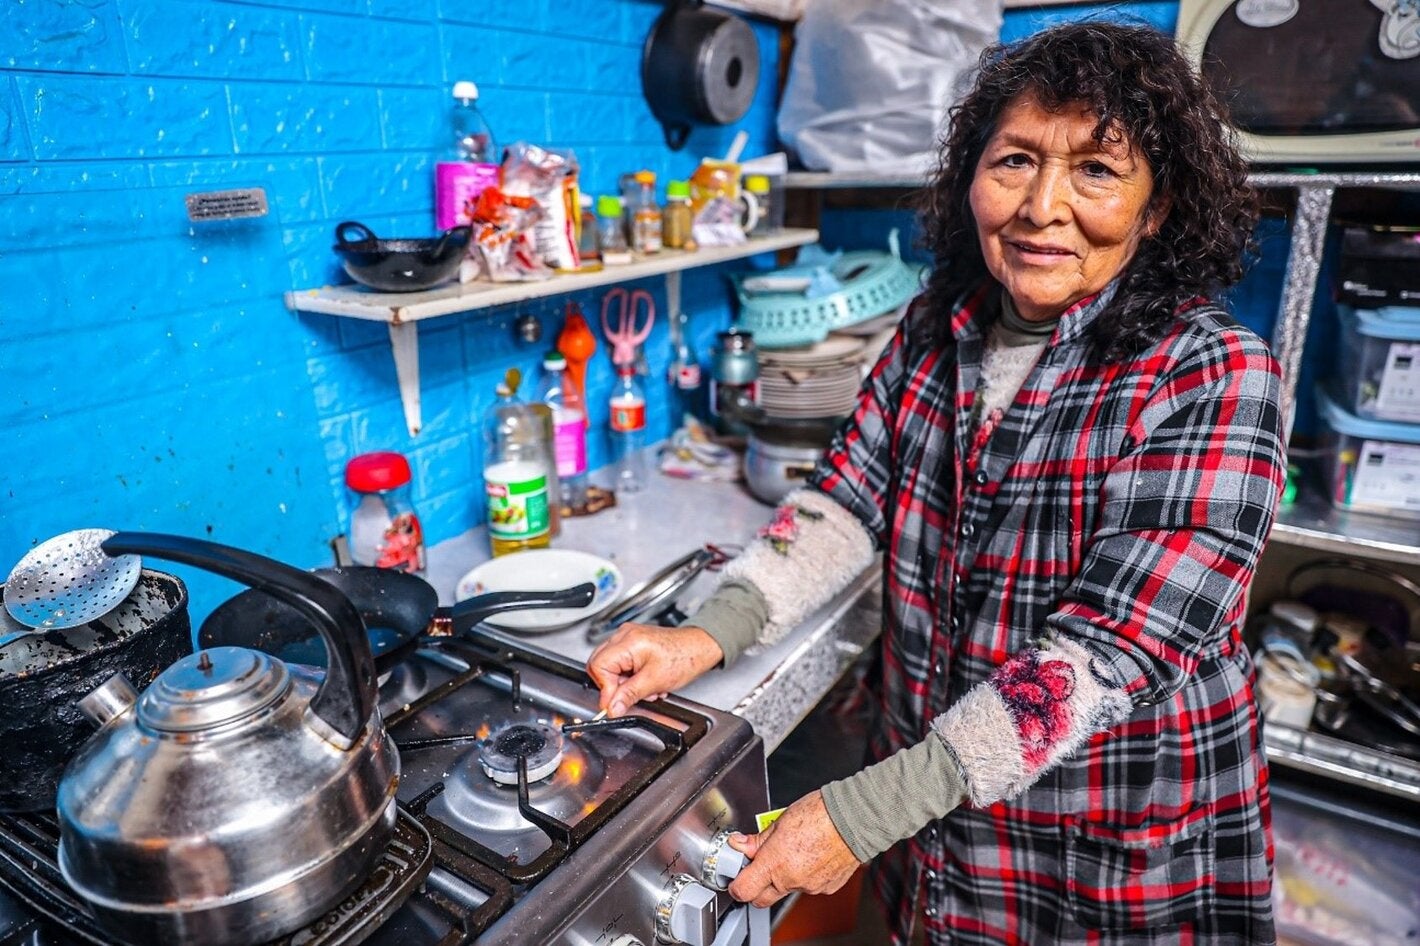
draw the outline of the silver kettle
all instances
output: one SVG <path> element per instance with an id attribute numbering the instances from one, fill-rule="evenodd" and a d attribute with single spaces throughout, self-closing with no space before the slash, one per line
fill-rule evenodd
<path id="1" fill-rule="evenodd" d="M 186 537 L 120 532 L 102 544 L 108 554 L 138 553 L 196 566 L 262 589 L 303 612 L 319 630 L 329 655 L 327 674 L 319 684 L 262 651 L 219 646 L 185 657 L 164 670 L 139 697 L 120 675 L 83 699 L 81 706 L 101 727 L 70 762 L 59 787 L 57 808 L 61 832 L 58 863 L 65 879 L 89 904 L 104 930 L 129 943 L 251 944 L 277 939 L 308 924 L 357 888 L 383 853 L 393 833 L 400 759 L 377 711 L 374 667 L 362 618 L 344 594 L 310 574 L 251 553 Z"/>

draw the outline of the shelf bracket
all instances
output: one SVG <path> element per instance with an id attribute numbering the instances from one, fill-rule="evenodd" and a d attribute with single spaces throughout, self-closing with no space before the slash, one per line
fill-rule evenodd
<path id="1" fill-rule="evenodd" d="M 389 331 L 399 390 L 408 431 L 411 437 L 418 434 L 422 425 L 422 412 L 420 390 L 417 330 L 417 322 L 390 322 Z"/>

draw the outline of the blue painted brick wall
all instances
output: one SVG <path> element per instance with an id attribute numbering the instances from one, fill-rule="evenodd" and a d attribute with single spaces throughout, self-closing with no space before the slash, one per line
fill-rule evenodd
<path id="1" fill-rule="evenodd" d="M 259 4 L 213 0 L 24 0 L 0 8 L 0 416 L 11 449 L 0 473 L 0 569 L 38 541 L 64 530 L 97 525 L 208 536 L 307 567 L 329 562 L 328 540 L 349 523 L 342 467 L 356 452 L 396 448 L 412 458 L 416 500 L 434 543 L 482 520 L 479 420 L 504 369 L 515 364 L 530 379 L 561 324 L 566 298 L 427 321 L 420 328 L 424 431 L 414 439 L 405 430 L 385 326 L 285 310 L 287 290 L 347 281 L 330 250 L 336 222 L 357 218 L 387 237 L 432 234 L 432 169 L 444 150 L 450 85 L 464 77 L 479 82 L 483 107 L 501 143 L 524 140 L 574 149 L 588 192 L 609 192 L 622 172 L 648 166 L 664 179 L 686 176 L 701 156 L 723 153 L 740 127 L 750 133 L 748 156 L 772 150 L 777 31 L 758 23 L 763 78 L 753 109 L 738 126 L 696 129 L 684 151 L 671 153 L 640 92 L 641 43 L 663 4 L 649 0 L 291 0 Z M 701 356 L 731 319 L 725 266 L 687 273 L 683 295 Z M 251 185 L 265 188 L 272 212 L 260 219 L 194 224 L 186 220 L 185 195 Z M 669 353 L 664 320 L 649 341 L 652 438 L 672 429 L 661 382 Z M 600 356 L 590 370 L 594 464 L 603 464 L 610 365 Z M 198 619 L 235 587 L 174 566 L 189 582 Z M 517 340 L 511 324 L 524 311 L 541 318 L 545 342 L 532 347 Z M 574 297 L 595 324 L 600 292 Z M 644 282 L 665 312 L 663 282 Z"/>

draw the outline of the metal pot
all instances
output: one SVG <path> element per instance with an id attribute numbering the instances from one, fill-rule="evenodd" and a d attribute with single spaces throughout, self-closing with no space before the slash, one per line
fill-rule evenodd
<path id="1" fill-rule="evenodd" d="M 641 72 L 644 94 L 655 117 L 662 123 L 668 147 L 676 151 L 684 146 L 693 123 L 725 125 L 737 121 L 746 114 L 752 102 L 759 77 L 759 52 L 753 31 L 741 18 L 704 7 L 699 0 L 672 0 L 653 26 L 644 44 Z"/>
<path id="2" fill-rule="evenodd" d="M 0 811 L 35 811 L 53 809 L 58 785 L 66 764 L 94 730 L 78 707 L 80 699 L 119 672 L 140 686 L 146 686 L 161 670 L 192 651 L 186 587 L 176 576 L 144 569 L 134 590 L 114 611 L 90 623 L 71 628 L 18 636 L 0 647 L 0 739 Z"/>
<path id="3" fill-rule="evenodd" d="M 120 676 L 86 698 L 83 708 L 102 727 L 71 761 L 58 790 L 59 870 L 107 932 L 130 943 L 250 944 L 275 939 L 312 921 L 358 886 L 381 856 L 393 832 L 400 760 L 378 714 L 373 662 L 361 617 L 344 594 L 315 576 L 256 555 L 203 541 L 163 535 L 118 533 L 102 545 L 109 554 L 137 553 L 184 562 L 269 591 L 302 611 L 319 629 L 328 651 L 327 671 L 319 686 L 262 651 L 220 646 L 182 659 L 160 674 L 140 698 Z"/>
<path id="4" fill-rule="evenodd" d="M 345 271 L 359 283 L 378 290 L 392 292 L 418 291 L 430 288 L 455 277 L 472 233 L 469 226 L 455 227 L 434 238 L 408 239 L 379 239 L 366 225 L 347 220 L 336 227 L 337 242 L 333 248 L 342 258 Z"/>
<path id="5" fill-rule="evenodd" d="M 763 502 L 774 506 L 793 489 L 803 486 L 831 441 L 837 422 L 836 417 L 822 420 L 769 420 L 749 421 L 745 466 L 746 482 L 751 494 Z"/>

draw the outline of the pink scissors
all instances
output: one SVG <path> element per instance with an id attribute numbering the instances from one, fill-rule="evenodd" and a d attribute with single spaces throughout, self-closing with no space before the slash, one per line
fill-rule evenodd
<path id="1" fill-rule="evenodd" d="M 654 300 L 649 292 L 639 289 L 631 291 L 621 287 L 610 289 L 602 298 L 601 317 L 605 336 L 612 344 L 612 361 L 617 366 L 634 364 L 637 347 L 648 338 L 655 318 Z M 614 304 L 619 307 L 614 327 L 609 317 L 609 311 Z M 643 302 L 645 310 L 644 322 L 638 325 L 639 311 Z"/>

